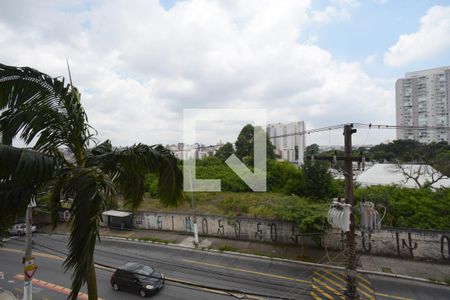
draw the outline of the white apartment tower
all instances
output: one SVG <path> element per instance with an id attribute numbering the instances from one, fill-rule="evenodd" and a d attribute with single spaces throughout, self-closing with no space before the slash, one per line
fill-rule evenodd
<path id="1" fill-rule="evenodd" d="M 286 123 L 276 123 L 267 125 L 267 131 L 269 139 L 276 149 L 275 151 L 282 159 L 293 163 L 299 165 L 303 164 L 303 161 L 305 149 L 305 135 L 303 134 L 299 135 L 298 133 L 305 131 L 305 126 L 303 120 L 298 122 Z"/>
<path id="2" fill-rule="evenodd" d="M 396 83 L 396 122 L 397 126 L 413 126 L 450 127 L 449 113 L 450 101 L 450 66 L 414 72 L 406 73 L 404 78 L 398 79 Z M 397 139 L 412 139 L 424 143 L 444 141 L 450 142 L 450 130 L 446 129 L 420 130 L 397 129 Z"/>

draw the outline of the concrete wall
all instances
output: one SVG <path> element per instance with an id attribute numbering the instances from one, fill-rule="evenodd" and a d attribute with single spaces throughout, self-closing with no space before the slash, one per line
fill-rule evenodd
<path id="1" fill-rule="evenodd" d="M 288 243 L 292 242 L 290 238 L 294 236 L 297 230 L 292 222 L 286 222 L 278 220 L 274 220 L 250 218 L 239 218 L 233 219 L 220 216 L 214 216 L 198 215 L 197 220 L 199 235 L 204 236 L 210 236 L 223 237 L 247 240 L 255 240 L 267 242 Z M 193 220 L 192 216 L 185 214 L 173 213 L 143 212 L 137 212 L 134 216 L 134 227 L 144 229 L 154 229 L 175 231 L 188 233 L 193 232 Z"/>
<path id="2" fill-rule="evenodd" d="M 384 229 L 372 234 L 357 232 L 357 251 L 369 254 L 445 261 L 450 262 L 450 232 L 438 231 L 392 228 L 394 229 Z M 295 223 L 287 221 L 255 218 L 239 218 L 234 219 L 221 216 L 199 215 L 197 219 L 198 228 L 200 236 L 222 237 L 246 240 L 289 244 L 294 245 L 317 246 L 317 242 L 309 235 L 300 233 Z M 142 212 L 137 212 L 134 216 L 134 227 L 142 229 L 150 229 L 174 231 L 188 233 L 193 233 L 193 219 L 191 215 L 182 213 Z M 330 229 L 325 235 L 323 239 L 319 239 L 320 244 L 329 248 L 343 248 L 344 236 L 342 232 Z"/>

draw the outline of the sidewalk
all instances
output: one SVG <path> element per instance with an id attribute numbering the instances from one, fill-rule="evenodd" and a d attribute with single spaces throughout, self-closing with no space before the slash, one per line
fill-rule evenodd
<path id="1" fill-rule="evenodd" d="M 221 251 L 228 251 L 263 256 L 315 263 L 328 264 L 338 266 L 344 266 L 342 251 L 329 249 L 325 250 L 316 248 L 267 243 L 219 238 L 213 237 L 200 237 L 200 242 L 197 248 L 205 250 L 213 249 Z M 434 281 L 445 282 L 450 285 L 450 264 L 443 263 L 419 261 L 396 258 L 367 255 L 360 255 L 358 268 L 362 270 L 414 277 Z M 111 230 L 107 228 L 102 228 L 100 234 L 103 237 L 117 237 L 126 239 L 177 245 L 187 247 L 194 247 L 194 239 L 192 235 L 181 233 L 167 231 L 149 230 L 137 230 L 123 231 Z M 65 226 L 60 226 L 52 233 L 61 233 L 66 234 L 70 230 Z M 39 232 L 45 232 L 50 233 L 50 227 L 41 227 Z"/>

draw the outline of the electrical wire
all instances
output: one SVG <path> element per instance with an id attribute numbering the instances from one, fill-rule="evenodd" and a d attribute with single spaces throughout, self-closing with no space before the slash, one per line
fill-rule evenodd
<path id="1" fill-rule="evenodd" d="M 336 130 L 344 128 L 346 125 L 350 125 L 354 127 L 384 130 L 387 129 L 400 129 L 420 131 L 423 130 L 450 130 L 450 126 L 413 126 L 397 125 L 383 124 L 361 123 L 345 123 L 341 124 L 333 125 L 308 130 L 300 131 L 281 135 L 269 136 L 269 139 L 273 139 L 294 136 L 308 135 L 325 131 L 329 131 L 330 134 L 332 130 Z M 216 144 L 212 145 L 203 146 L 205 145 L 200 145 L 194 149 L 180 149 L 172 150 L 172 152 L 187 152 L 195 150 L 216 149 L 222 145 Z"/>

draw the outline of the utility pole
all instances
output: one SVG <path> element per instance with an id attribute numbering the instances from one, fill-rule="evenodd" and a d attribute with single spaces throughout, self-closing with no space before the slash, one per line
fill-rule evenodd
<path id="1" fill-rule="evenodd" d="M 358 131 L 353 128 L 353 124 L 348 124 L 344 126 L 344 144 L 345 156 L 337 157 L 336 153 L 333 157 L 325 156 L 316 156 L 312 155 L 308 157 L 312 159 L 329 161 L 334 164 L 339 160 L 343 160 L 345 163 L 344 173 L 345 179 L 345 193 L 346 203 L 350 205 L 350 222 L 349 231 L 346 231 L 346 237 L 344 253 L 346 260 L 346 276 L 347 282 L 346 289 L 344 293 L 346 300 L 351 300 L 360 299 L 357 289 L 356 278 L 356 255 L 355 232 L 355 211 L 354 206 L 355 204 L 353 190 L 353 160 L 361 164 L 366 160 L 361 154 L 361 157 L 352 157 L 352 135 Z"/>
<path id="2" fill-rule="evenodd" d="M 28 273 L 26 269 L 27 267 L 27 263 L 33 261 L 34 266 L 34 262 L 32 256 L 32 215 L 33 209 L 34 199 L 32 199 L 26 210 L 26 230 L 25 245 L 24 268 L 24 295 L 23 300 L 32 300 L 32 280 Z"/>
<path id="3" fill-rule="evenodd" d="M 345 125 L 343 134 L 344 136 L 345 160 L 345 189 L 346 203 L 351 205 L 350 212 L 350 231 L 346 232 L 346 247 L 345 251 L 347 284 L 345 293 L 345 298 L 350 300 L 359 299 L 359 295 L 357 291 L 356 278 L 356 262 L 355 229 L 355 219 L 353 185 L 353 170 L 352 147 L 352 134 L 358 131 L 351 125 Z"/>
<path id="4" fill-rule="evenodd" d="M 195 199 L 193 185 L 193 180 L 190 169 L 189 172 L 190 181 L 191 195 L 191 205 L 193 216 L 193 224 L 194 238 L 194 242 L 195 246 L 197 246 L 199 242 L 198 233 L 197 219 L 196 212 Z"/>

